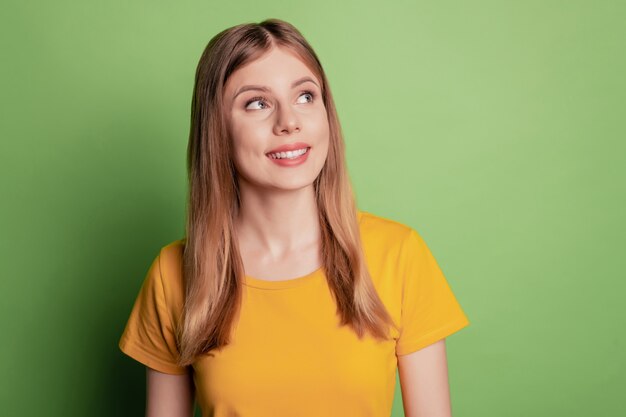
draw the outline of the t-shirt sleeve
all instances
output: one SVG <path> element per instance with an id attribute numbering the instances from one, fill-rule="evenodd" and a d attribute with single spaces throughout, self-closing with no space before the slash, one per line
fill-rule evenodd
<path id="1" fill-rule="evenodd" d="M 144 280 L 131 312 L 124 331 L 119 342 L 120 349 L 127 355 L 145 365 L 160 372 L 172 374 L 186 374 L 187 368 L 177 365 L 178 351 L 175 335 L 164 289 L 160 263 L 161 255 L 159 254 L 152 263 Z"/>
<path id="2" fill-rule="evenodd" d="M 400 334 L 396 343 L 396 354 L 401 356 L 421 349 L 452 334 L 469 325 L 469 321 L 458 302 L 439 266 L 423 239 L 415 230 L 411 229 L 408 237 L 404 243 L 402 254 L 404 261 L 402 301 Z"/>

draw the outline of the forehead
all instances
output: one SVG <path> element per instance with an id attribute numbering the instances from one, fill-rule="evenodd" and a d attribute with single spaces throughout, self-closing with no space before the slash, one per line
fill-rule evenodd
<path id="1" fill-rule="evenodd" d="M 295 80 L 308 75 L 317 81 L 319 86 L 319 80 L 299 56 L 294 52 L 288 49 L 279 47 L 273 47 L 272 49 L 258 57 L 252 61 L 234 71 L 229 78 L 225 86 L 226 91 L 233 91 L 244 85 L 253 84 L 279 87 L 282 85 L 290 84 Z"/>

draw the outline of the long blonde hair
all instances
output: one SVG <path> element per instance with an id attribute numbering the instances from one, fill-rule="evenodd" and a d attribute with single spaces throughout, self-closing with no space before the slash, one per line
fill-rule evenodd
<path id="1" fill-rule="evenodd" d="M 362 250 L 355 202 L 347 171 L 342 131 L 327 79 L 318 57 L 299 31 L 289 23 L 278 19 L 268 19 L 258 23 L 241 24 L 224 30 L 211 39 L 201 56 L 196 72 L 191 111 L 191 122 L 187 158 L 189 187 L 183 267 L 185 294 L 183 316 L 177 331 L 180 356 L 179 363 L 183 366 L 193 363 L 197 356 L 229 344 L 231 329 L 239 313 L 242 297 L 242 281 L 245 274 L 234 230 L 234 218 L 239 206 L 237 173 L 233 165 L 231 143 L 226 126 L 223 104 L 224 87 L 229 76 L 238 68 L 255 59 L 277 45 L 294 51 L 320 80 L 322 97 L 327 113 L 330 135 L 327 159 L 320 173 L 314 182 L 321 234 L 322 267 L 336 303 L 341 325 L 349 325 L 360 338 L 367 332 L 377 339 L 389 339 L 388 326 L 396 326 L 377 294 L 367 268 Z"/>

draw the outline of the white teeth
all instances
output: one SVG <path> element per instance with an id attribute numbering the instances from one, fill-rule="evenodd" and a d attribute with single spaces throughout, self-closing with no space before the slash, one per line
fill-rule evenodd
<path id="1" fill-rule="evenodd" d="M 308 148 L 305 148 L 297 150 L 284 152 L 275 153 L 273 153 L 267 154 L 273 159 L 293 159 L 302 155 L 308 151 Z"/>

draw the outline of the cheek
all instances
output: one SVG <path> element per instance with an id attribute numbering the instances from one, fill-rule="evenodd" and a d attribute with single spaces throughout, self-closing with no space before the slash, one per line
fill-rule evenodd
<path id="1" fill-rule="evenodd" d="M 245 161 L 246 157 L 248 144 L 245 140 L 248 136 L 245 131 L 240 124 L 236 124 L 237 127 L 230 130 L 231 150 L 231 157 L 237 171 L 241 171 L 242 165 L 245 165 Z"/>
<path id="2" fill-rule="evenodd" d="M 315 116 L 313 120 L 314 131 L 319 140 L 327 139 L 329 135 L 330 130 L 327 117 L 325 110 L 320 110 Z"/>
<path id="3" fill-rule="evenodd" d="M 232 131 L 231 139 L 232 143 L 232 149 L 233 161 L 238 171 L 243 170 L 250 169 L 251 164 L 257 164 L 260 157 L 265 157 L 263 144 L 266 143 L 263 133 L 259 131 L 258 126 L 250 126 L 240 122 Z"/>
<path id="4" fill-rule="evenodd" d="M 320 118 L 318 125 L 317 134 L 319 142 L 327 148 L 329 144 L 330 138 L 330 129 L 328 121 L 325 114 Z"/>
<path id="5" fill-rule="evenodd" d="M 254 130 L 242 123 L 238 123 L 233 129 L 231 138 L 233 147 L 235 154 L 243 155 L 251 151 L 256 141 L 255 140 L 256 136 Z"/>

